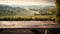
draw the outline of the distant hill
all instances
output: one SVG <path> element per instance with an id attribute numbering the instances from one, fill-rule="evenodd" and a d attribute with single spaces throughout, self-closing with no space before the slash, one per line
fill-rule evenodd
<path id="1" fill-rule="evenodd" d="M 31 6 L 14 6 L 16 7 L 12 6 L 4 5 L 0 5 L 0 16 L 32 16 L 37 12 L 41 13 L 39 12 L 46 13 L 48 10 L 49 7 L 51 10 L 55 10 L 55 6 L 35 6 L 37 5 L 33 6 L 35 5 Z"/>

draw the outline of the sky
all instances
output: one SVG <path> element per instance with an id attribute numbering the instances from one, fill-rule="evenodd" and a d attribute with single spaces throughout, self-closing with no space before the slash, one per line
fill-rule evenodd
<path id="1" fill-rule="evenodd" d="M 54 0 L 0 0 L 0 4 L 4 4 L 11 5 L 54 5 L 54 3 L 55 5 Z"/>

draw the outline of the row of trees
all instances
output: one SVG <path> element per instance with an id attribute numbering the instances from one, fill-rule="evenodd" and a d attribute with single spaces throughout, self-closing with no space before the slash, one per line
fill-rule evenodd
<path id="1" fill-rule="evenodd" d="M 53 19 L 47 19 L 35 18 L 36 19 L 28 18 L 2 18 L 4 19 L 0 19 L 0 21 L 49 21 Z M 55 21 L 54 18 L 53 20 Z"/>

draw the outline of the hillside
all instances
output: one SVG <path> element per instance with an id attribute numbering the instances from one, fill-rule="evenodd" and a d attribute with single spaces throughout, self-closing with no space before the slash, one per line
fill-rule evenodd
<path id="1" fill-rule="evenodd" d="M 35 5 L 31 6 L 14 6 L 16 7 L 5 5 L 0 5 L 0 16 L 32 16 L 36 13 L 39 13 L 39 16 L 42 12 L 42 14 L 45 13 L 46 14 L 48 10 L 49 9 L 53 11 L 55 10 L 55 7 L 53 6 L 35 6 L 37 5 L 33 6 Z"/>

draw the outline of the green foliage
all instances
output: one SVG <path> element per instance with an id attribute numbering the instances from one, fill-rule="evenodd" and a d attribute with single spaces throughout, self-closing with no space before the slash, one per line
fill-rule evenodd
<path id="1" fill-rule="evenodd" d="M 0 5 L 0 19 L 8 20 L 6 19 L 12 20 L 16 20 L 14 19 L 18 20 L 22 19 L 25 20 L 23 19 L 28 19 L 28 18 L 29 17 L 24 17 L 27 16 L 33 16 L 38 19 L 38 18 L 43 19 L 51 19 L 52 17 L 52 15 L 56 14 L 54 13 L 55 11 L 55 6 L 48 6 L 50 5 L 46 6 L 40 6 L 42 5 L 36 6 L 38 5 L 34 6 L 36 5 L 30 6 L 12 6 L 4 5 Z M 8 18 L 6 17 L 4 16 L 8 16 Z M 23 16 L 22 18 L 19 16 Z M 30 19 L 33 17 L 31 17 L 29 18 Z M 17 17 L 14 17 L 15 16 Z M 1 18 L 1 17 L 2 17 L 3 18 Z"/>

